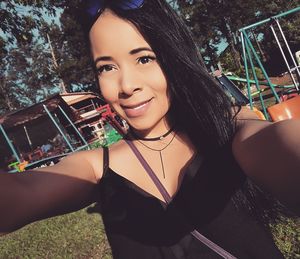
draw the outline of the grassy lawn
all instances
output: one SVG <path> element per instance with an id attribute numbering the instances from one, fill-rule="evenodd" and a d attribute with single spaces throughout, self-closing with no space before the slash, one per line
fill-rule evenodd
<path id="1" fill-rule="evenodd" d="M 0 259 L 24 258 L 33 259 L 39 258 L 44 259 L 83 258 L 112 259 L 109 246 L 105 236 L 103 225 L 99 214 L 88 214 L 86 208 L 77 212 L 65 215 L 34 223 L 27 226 L 18 231 L 2 237 L 0 237 Z"/>
<path id="2" fill-rule="evenodd" d="M 112 259 L 111 252 L 105 234 L 101 218 L 97 213 L 92 214 L 88 213 L 87 208 L 77 212 L 34 223 L 25 227 L 20 230 L 0 238 L 0 259 L 90 259 L 94 258 L 101 259 Z M 294 219 L 282 218 L 281 224 L 271 225 L 274 240 L 286 259 L 300 259 L 300 218 Z M 99 144 L 95 143 L 93 147 L 97 147 Z"/>
<path id="3" fill-rule="evenodd" d="M 82 259 L 86 258 L 108 259 L 112 258 L 110 249 L 106 239 L 102 222 L 99 214 L 88 214 L 86 208 L 77 212 L 34 223 L 18 231 L 0 238 L 0 259 L 7 259 L 69 259 L 74 258 Z M 282 223 L 271 226 L 275 242 L 284 255 L 286 259 L 300 259 L 300 219 L 283 219 Z"/>
<path id="4" fill-rule="evenodd" d="M 282 217 L 280 223 L 273 225 L 271 225 L 271 228 L 273 236 L 275 243 L 286 259 L 300 259 L 300 218 L 292 218 L 294 219 Z"/>

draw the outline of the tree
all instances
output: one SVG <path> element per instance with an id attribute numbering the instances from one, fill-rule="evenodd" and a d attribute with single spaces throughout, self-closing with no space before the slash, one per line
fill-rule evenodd
<path id="1" fill-rule="evenodd" d="M 231 52 L 232 58 L 235 62 L 235 67 L 238 68 L 241 66 L 240 56 L 235 44 L 235 32 L 244 24 L 248 22 L 255 16 L 256 6 L 252 1 L 245 1 L 239 0 L 235 1 L 223 0 L 214 1 L 202 0 L 194 1 L 178 0 L 179 7 L 183 15 L 187 18 L 187 22 L 199 43 L 203 49 L 204 54 L 209 55 L 209 60 L 216 61 L 216 56 L 217 46 L 222 40 L 228 43 Z"/>
<path id="2" fill-rule="evenodd" d="M 59 71 L 63 79 L 68 86 L 68 90 L 72 91 L 87 90 L 98 91 L 95 81 L 94 71 L 91 62 L 89 47 L 86 37 L 83 33 L 82 29 L 77 20 L 76 14 L 78 13 L 77 9 L 79 0 L 75 1 L 68 2 L 65 7 L 60 19 L 62 26 L 61 31 L 62 41 L 64 45 L 55 49 L 60 49 L 59 57 L 61 65 Z"/>
<path id="3" fill-rule="evenodd" d="M 226 60 L 234 63 L 230 65 L 237 71 L 241 66 L 241 60 L 240 56 L 241 50 L 239 50 L 241 44 L 237 41 L 238 37 L 238 30 L 247 25 L 252 24 L 266 18 L 268 18 L 280 12 L 286 11 L 299 5 L 299 0 L 286 1 L 280 0 L 275 1 L 261 0 L 256 0 L 246 1 L 238 0 L 234 1 L 226 0 L 211 1 L 205 0 L 177 0 L 180 10 L 195 36 L 209 65 L 217 63 L 218 58 L 217 47 L 220 42 L 225 41 L 229 47 L 226 51 L 229 51 L 231 58 L 226 55 Z M 269 50 L 277 49 L 274 39 L 271 39 L 271 33 L 262 26 L 254 31 L 256 36 L 259 35 L 259 38 L 253 38 L 257 45 L 258 50 L 265 59 L 271 58 L 267 54 Z M 297 30 L 297 19 L 293 18 L 293 22 L 283 27 L 287 30 L 288 39 L 293 43 L 292 37 L 295 43 L 300 41 L 298 41 L 299 30 Z"/>
<path id="4" fill-rule="evenodd" d="M 57 80 L 54 73 L 49 68 L 51 65 L 51 58 L 48 52 L 46 52 L 43 45 L 35 41 L 32 45 L 24 45 L 9 49 L 2 58 L 0 68 L 0 111 L 14 110 L 23 107 L 27 106 L 45 98 L 51 91 Z"/>
<path id="5" fill-rule="evenodd" d="M 68 91 L 86 90 L 95 87 L 92 67 L 89 63 L 89 57 L 87 49 L 84 45 L 84 38 L 77 24 L 74 19 L 74 10 L 76 1 L 56 1 L 54 0 L 42 1 L 37 0 L 31 1 L 12 0 L 14 1 L 0 1 L 0 28 L 3 33 L 0 36 L 0 55 L 1 59 L 0 70 L 0 112 L 17 109 L 31 104 L 45 98 L 47 95 L 59 90 L 59 86 L 63 82 Z M 60 18 L 62 22 L 57 22 L 58 17 L 54 20 L 56 13 L 62 13 Z"/>
<path id="6" fill-rule="evenodd" d="M 55 16 L 58 7 L 61 7 L 61 1 L 49 0 L 45 1 L 37 0 L 16 0 L 6 1 L 0 0 L 0 28 L 5 36 L 0 35 L 1 39 L 6 38 L 8 43 L 30 43 L 33 38 L 33 31 L 38 28 L 43 20 L 43 15 L 44 13 L 50 16 Z"/>
<path id="7" fill-rule="evenodd" d="M 284 72 L 288 70 L 282 57 L 278 46 L 270 28 L 271 22 L 267 24 L 262 26 L 257 27 L 255 31 L 257 35 L 263 35 L 260 40 L 260 46 L 266 57 L 265 62 L 265 66 L 268 70 L 269 74 L 275 76 Z M 293 53 L 300 49 L 300 33 L 299 29 L 300 21 L 300 12 L 292 14 L 279 19 L 280 24 Z M 262 12 L 260 12 L 258 18 L 262 20 L 297 7 L 299 6 L 300 2 L 299 0 L 294 0 L 286 2 L 282 1 L 273 1 L 271 2 L 264 0 L 259 2 Z M 276 26 L 274 25 L 276 31 L 282 44 L 283 43 L 282 39 Z M 293 62 L 289 61 L 290 65 Z"/>
<path id="8" fill-rule="evenodd" d="M 56 10 L 54 5 L 49 1 L 25 1 L 15 0 L 13 1 L 0 1 L 0 28 L 2 33 L 0 35 L 0 49 L 1 53 L 0 74 L 0 112 L 17 109 L 28 105 L 34 103 L 45 95 L 45 92 L 40 90 L 43 86 L 38 84 L 42 81 L 49 80 L 49 76 L 50 72 L 45 73 L 44 64 L 48 63 L 45 53 L 45 49 L 37 36 L 39 27 L 44 23 L 44 13 L 55 15 Z"/>

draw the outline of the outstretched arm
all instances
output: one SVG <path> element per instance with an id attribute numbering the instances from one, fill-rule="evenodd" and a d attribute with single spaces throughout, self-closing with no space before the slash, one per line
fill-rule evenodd
<path id="1" fill-rule="evenodd" d="M 12 174 L 6 173 L 0 173 L 0 233 L 5 233 L 13 231 L 25 225 L 34 221 L 77 210 L 86 206 L 95 201 L 95 195 L 97 179 L 96 175 L 100 174 L 95 172 L 95 168 L 102 168 L 101 151 L 97 150 L 86 151 L 75 153 L 65 158 L 56 165 L 35 170 Z"/>
<path id="2" fill-rule="evenodd" d="M 235 137 L 233 144 L 233 152 L 238 162 L 246 174 L 251 178 L 259 185 L 266 190 L 270 192 L 282 202 L 295 212 L 300 215 L 300 139 L 299 135 L 300 129 L 300 120 L 288 120 L 274 123 L 259 121 L 248 121 L 238 132 Z"/>

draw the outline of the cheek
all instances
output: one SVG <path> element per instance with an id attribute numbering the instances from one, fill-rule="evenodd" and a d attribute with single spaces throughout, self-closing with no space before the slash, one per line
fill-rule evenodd
<path id="1" fill-rule="evenodd" d="M 151 85 L 155 86 L 155 90 L 159 95 L 160 99 L 167 103 L 169 103 L 169 96 L 168 85 L 167 81 L 165 77 L 161 72 L 159 76 L 155 77 L 151 77 L 153 78 L 153 84 Z"/>
<path id="2" fill-rule="evenodd" d="M 148 73 L 144 75 L 148 77 L 147 78 L 149 83 L 157 92 L 166 92 L 167 90 L 167 81 L 166 77 L 163 72 L 161 68 L 157 63 L 155 66 L 151 66 L 153 67 L 146 72 Z"/>
<path id="3" fill-rule="evenodd" d="M 99 82 L 100 91 L 102 95 L 106 102 L 111 103 L 115 101 L 117 94 L 117 93 L 112 85 L 113 84 L 108 84 L 99 80 L 98 82 Z"/>

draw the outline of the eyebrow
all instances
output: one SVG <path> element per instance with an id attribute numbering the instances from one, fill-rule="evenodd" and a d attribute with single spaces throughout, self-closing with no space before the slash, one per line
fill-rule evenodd
<path id="1" fill-rule="evenodd" d="M 141 48 L 137 48 L 130 51 L 129 54 L 133 55 L 138 53 L 142 51 L 148 51 L 153 52 L 153 50 L 151 48 L 147 47 L 139 47 Z"/>
<path id="2" fill-rule="evenodd" d="M 141 48 L 137 48 L 130 51 L 129 54 L 132 55 L 136 54 L 142 51 L 148 51 L 153 52 L 153 50 L 151 48 L 147 47 L 139 47 Z M 101 57 L 97 57 L 94 61 L 94 65 L 96 65 L 98 62 L 103 61 L 111 61 L 112 59 L 112 57 L 110 56 L 99 56 Z"/>

